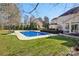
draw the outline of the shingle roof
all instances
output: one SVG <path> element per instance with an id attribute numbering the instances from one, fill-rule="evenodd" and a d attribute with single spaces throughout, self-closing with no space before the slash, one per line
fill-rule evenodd
<path id="1" fill-rule="evenodd" d="M 79 12 L 79 6 L 77 7 L 75 7 L 69 10 L 63 14 L 58 17 L 65 16 L 71 14 L 73 14 Z"/>

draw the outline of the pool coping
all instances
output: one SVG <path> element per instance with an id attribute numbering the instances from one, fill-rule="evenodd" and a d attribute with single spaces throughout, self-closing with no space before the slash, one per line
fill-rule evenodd
<path id="1" fill-rule="evenodd" d="M 26 32 L 24 31 L 15 31 L 15 34 L 19 40 L 29 40 L 33 39 L 42 38 L 53 36 L 57 36 L 59 34 L 55 34 L 43 35 L 31 37 L 26 36 L 19 32 Z"/>

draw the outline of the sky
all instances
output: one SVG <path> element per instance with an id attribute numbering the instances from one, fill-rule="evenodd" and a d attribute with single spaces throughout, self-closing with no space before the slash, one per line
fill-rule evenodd
<path id="1" fill-rule="evenodd" d="M 51 19 L 52 19 L 61 15 L 61 14 L 65 13 L 67 11 L 70 9 L 74 7 L 79 6 L 79 4 L 76 4 L 76 3 L 60 3 L 58 4 L 58 3 L 39 3 L 38 7 L 36 8 L 36 10 L 32 12 L 32 15 L 36 17 L 41 17 L 41 18 L 44 18 L 44 16 L 47 16 L 51 22 Z M 17 4 L 18 7 L 20 11 L 22 22 L 24 21 L 24 17 L 26 17 L 26 15 L 29 15 L 30 16 L 31 15 L 26 13 L 27 12 L 31 11 L 36 6 L 36 3 L 20 3 L 20 4 Z M 25 10 L 23 11 L 23 10 Z M 24 12 L 25 11 L 25 12 Z"/>

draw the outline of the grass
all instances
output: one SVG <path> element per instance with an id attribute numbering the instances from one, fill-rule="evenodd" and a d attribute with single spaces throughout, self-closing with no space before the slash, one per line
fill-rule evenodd
<path id="1" fill-rule="evenodd" d="M 21 55 L 22 56 L 27 56 L 25 55 L 30 56 L 28 55 L 35 56 L 51 56 L 51 55 L 55 56 L 59 55 L 57 56 L 61 55 L 65 55 L 69 52 L 70 48 L 71 47 L 75 45 L 75 43 L 76 43 L 74 38 L 70 38 L 61 36 L 57 36 L 45 38 L 37 39 L 29 40 L 25 40 L 21 41 L 23 40 L 18 40 L 16 36 L 10 35 L 3 35 L 1 34 L 6 33 L 6 31 L 0 31 L 0 55 L 8 56 L 6 55 L 16 56 L 17 54 L 17 56 Z"/>

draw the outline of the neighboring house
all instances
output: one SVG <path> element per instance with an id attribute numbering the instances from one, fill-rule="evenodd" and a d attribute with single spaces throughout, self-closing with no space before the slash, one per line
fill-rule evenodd
<path id="1" fill-rule="evenodd" d="M 36 18 L 32 15 L 33 16 L 28 16 L 28 18 L 24 20 L 24 22 L 26 25 L 30 25 L 30 23 L 34 21 Z"/>
<path id="2" fill-rule="evenodd" d="M 50 25 L 49 23 L 49 28 L 52 29 L 58 29 L 58 24 L 56 23 L 51 23 Z"/>
<path id="3" fill-rule="evenodd" d="M 55 19 L 52 19 L 50 24 L 49 25 L 49 29 L 58 29 L 58 27 L 57 18 L 53 18 Z"/>
<path id="4" fill-rule="evenodd" d="M 70 9 L 70 10 L 56 18 L 52 19 L 51 24 L 50 26 L 49 24 L 49 28 L 52 27 L 50 28 L 54 28 L 54 27 L 58 29 L 62 30 L 67 33 L 71 33 L 76 32 L 74 33 L 78 32 L 77 33 L 79 32 L 79 7 L 77 7 Z M 57 27 L 55 27 L 56 24 Z M 53 25 L 52 26 L 52 24 L 53 24 Z"/>
<path id="5" fill-rule="evenodd" d="M 44 28 L 43 27 L 43 22 L 42 18 L 36 18 L 33 22 L 37 24 L 37 28 L 40 29 Z"/>
<path id="6" fill-rule="evenodd" d="M 33 16 L 29 17 L 27 21 L 27 25 L 31 25 L 29 24 L 32 23 L 32 22 L 36 24 L 38 29 L 42 29 L 43 27 L 43 22 L 42 18 L 38 17 L 40 18 L 37 18 Z M 25 20 L 25 22 L 26 22 L 26 21 Z"/>

